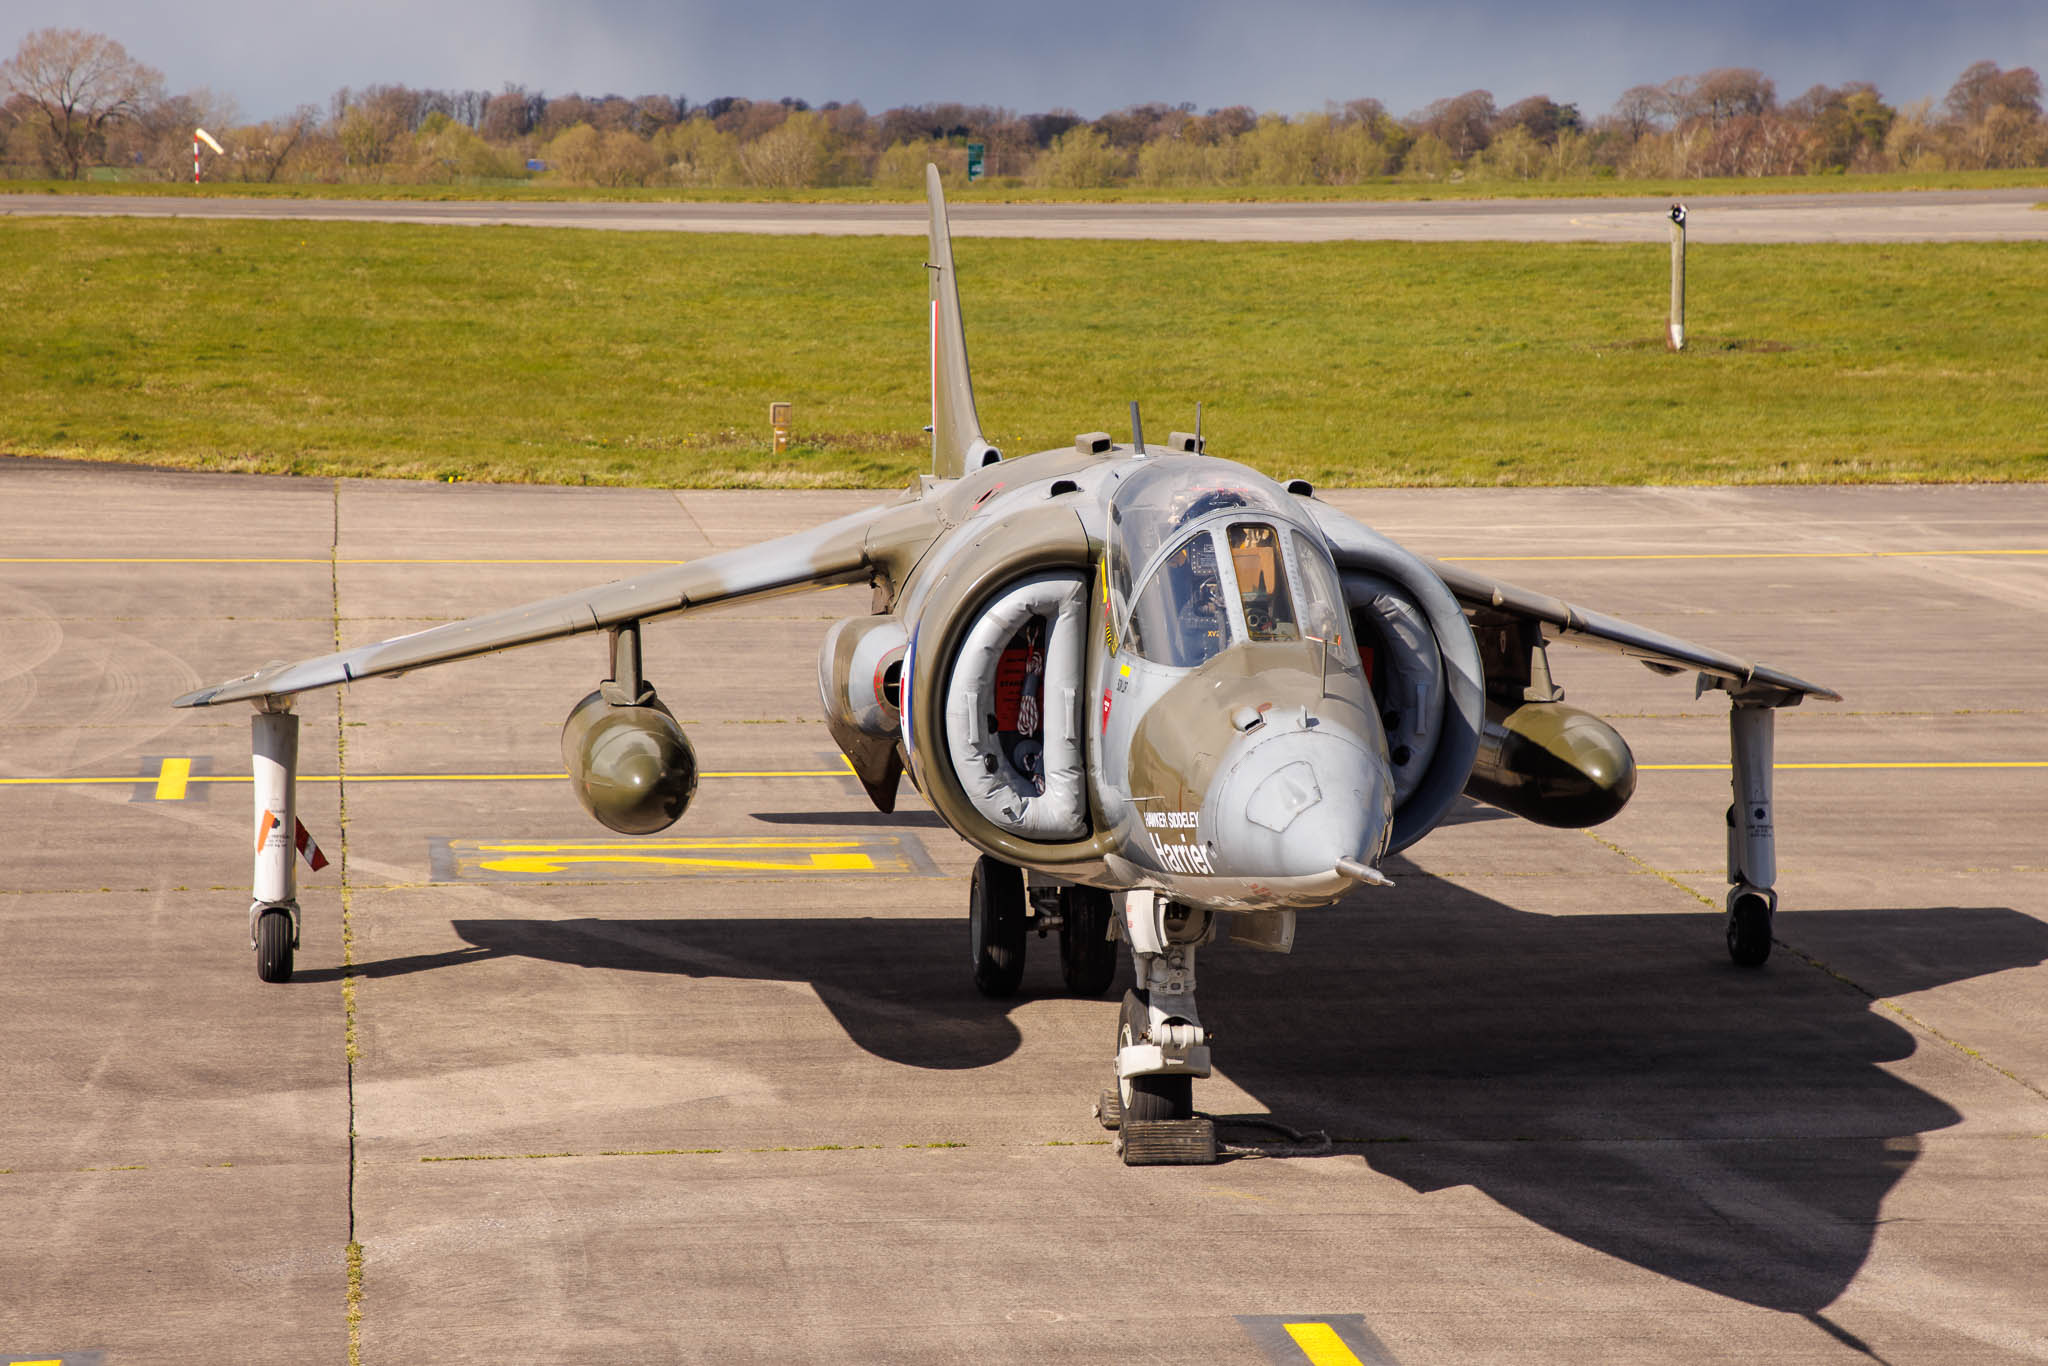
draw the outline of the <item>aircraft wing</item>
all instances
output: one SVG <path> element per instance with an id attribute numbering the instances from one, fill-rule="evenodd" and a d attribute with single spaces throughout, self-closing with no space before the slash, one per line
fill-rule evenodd
<path id="1" fill-rule="evenodd" d="M 175 707 L 198 707 L 287 695 L 380 675 L 387 676 L 563 637 L 779 593 L 859 581 L 869 576 L 879 546 L 915 537 L 926 517 L 919 506 L 898 504 L 861 512 L 807 531 L 592 588 L 295 663 L 275 663 L 246 676 L 201 689 L 177 699 Z"/>
<path id="2" fill-rule="evenodd" d="M 1423 561 L 1465 607 L 1491 609 L 1539 623 L 1546 637 L 1587 645 L 1635 658 L 1661 673 L 1695 671 L 1747 688 L 1770 689 L 1832 701 L 1842 700 L 1837 692 L 1767 666 L 1614 618 L 1539 592 L 1521 588 L 1460 566 L 1424 557 Z"/>

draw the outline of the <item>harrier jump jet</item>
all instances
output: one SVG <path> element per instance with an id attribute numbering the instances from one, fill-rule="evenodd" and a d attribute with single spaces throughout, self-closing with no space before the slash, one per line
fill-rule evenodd
<path id="1" fill-rule="evenodd" d="M 583 591 L 260 672 L 186 695 L 179 707 L 252 703 L 257 845 L 250 927 L 262 979 L 287 980 L 298 935 L 294 848 L 298 693 L 580 634 L 606 641 L 606 677 L 569 712 L 561 740 L 569 782 L 592 817 L 624 835 L 655 834 L 680 818 L 696 789 L 695 753 L 640 665 L 644 623 L 802 588 L 868 583 L 871 613 L 835 623 L 823 640 L 817 675 L 826 724 L 877 807 L 892 811 L 905 774 L 948 826 L 980 852 L 967 897 L 972 974 L 982 992 L 1003 997 L 1019 987 L 1028 932 L 1056 932 L 1067 987 L 1100 995 L 1128 950 L 1135 984 L 1123 997 L 1113 1054 L 1116 1086 L 1098 1104 L 1128 1164 L 1214 1160 L 1214 1129 L 1193 1110 L 1191 1080 L 1211 1073 L 1211 1047 L 1195 998 L 1197 949 L 1220 939 L 1284 954 L 1293 947 L 1298 909 L 1328 905 L 1358 887 L 1387 888 L 1382 861 L 1432 832 L 1462 792 L 1550 827 L 1589 827 L 1618 813 L 1635 789 L 1635 761 L 1614 728 L 1560 700 L 1546 650 L 1559 641 L 1617 652 L 1729 696 L 1734 801 L 1728 812 L 1727 946 L 1738 964 L 1764 962 L 1776 905 L 1771 746 L 1775 709 L 1837 694 L 1789 674 L 1411 553 L 1293 484 L 1207 453 L 1199 431 L 1147 445 L 1133 404 L 1131 440 L 1084 432 L 1071 447 L 1005 458 L 978 425 L 940 180 L 928 169 L 932 472 L 894 502 L 811 530 Z"/>

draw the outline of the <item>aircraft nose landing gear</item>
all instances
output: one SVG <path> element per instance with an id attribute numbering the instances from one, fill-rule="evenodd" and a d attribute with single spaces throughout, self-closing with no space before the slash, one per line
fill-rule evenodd
<path id="1" fill-rule="evenodd" d="M 1105 1127 L 1117 1128 L 1119 1150 L 1125 1165 L 1202 1165 L 1215 1163 L 1218 1153 L 1212 1121 L 1193 1112 L 1192 1079 L 1211 1075 L 1209 1036 L 1201 1025 L 1194 1001 L 1196 949 L 1214 936 L 1212 913 L 1175 906 L 1156 892 L 1134 891 L 1123 895 L 1125 936 L 1131 947 L 1137 985 L 1124 996 L 1119 1016 L 1116 1057 L 1117 1087 L 1114 1103 L 1106 1093 L 1098 1109 Z"/>

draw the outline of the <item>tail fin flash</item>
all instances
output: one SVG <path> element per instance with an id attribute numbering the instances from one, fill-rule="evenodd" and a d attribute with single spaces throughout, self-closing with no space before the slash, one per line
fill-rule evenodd
<path id="1" fill-rule="evenodd" d="M 930 356 L 932 409 L 933 475 L 942 478 L 957 478 L 1001 457 L 982 435 L 976 411 L 957 288 L 945 202 L 938 168 L 927 164 L 926 182 L 931 213 L 928 272 L 930 288 Z"/>

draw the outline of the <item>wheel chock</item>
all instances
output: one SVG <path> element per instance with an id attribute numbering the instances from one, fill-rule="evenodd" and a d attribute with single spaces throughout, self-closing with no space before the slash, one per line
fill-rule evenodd
<path id="1" fill-rule="evenodd" d="M 1154 1121 L 1125 1120 L 1120 1131 L 1120 1148 L 1125 1166 L 1167 1165 L 1213 1165 L 1219 1160 L 1213 1121 L 1203 1116 L 1184 1120 Z"/>
<path id="2" fill-rule="evenodd" d="M 1101 1092 L 1095 1104 L 1093 1112 L 1094 1116 L 1105 1130 L 1118 1130 L 1122 1123 L 1122 1106 L 1118 1089 L 1110 1088 Z"/>

